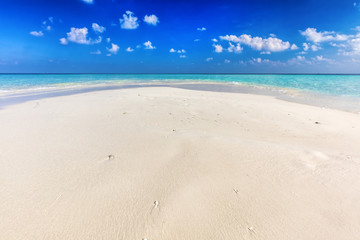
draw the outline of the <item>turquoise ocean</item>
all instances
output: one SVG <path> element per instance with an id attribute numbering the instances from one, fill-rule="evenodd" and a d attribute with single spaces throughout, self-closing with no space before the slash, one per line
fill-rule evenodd
<path id="1" fill-rule="evenodd" d="M 74 87 L 89 86 L 99 86 L 117 84 L 146 84 L 197 83 L 211 83 L 240 84 L 254 86 L 261 86 L 309 91 L 315 93 L 320 93 L 337 96 L 346 96 L 360 98 L 360 75 L 284 75 L 250 74 L 0 74 L 0 93 L 33 90 Z"/>

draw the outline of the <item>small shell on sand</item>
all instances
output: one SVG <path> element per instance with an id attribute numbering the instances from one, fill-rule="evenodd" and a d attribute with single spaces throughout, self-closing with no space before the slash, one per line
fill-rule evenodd
<path id="1" fill-rule="evenodd" d="M 159 204 L 159 202 L 158 201 L 154 201 L 154 205 L 156 208 Z"/>
<path id="2" fill-rule="evenodd" d="M 111 154 L 109 155 L 108 156 L 108 160 L 114 159 L 115 156 Z"/>

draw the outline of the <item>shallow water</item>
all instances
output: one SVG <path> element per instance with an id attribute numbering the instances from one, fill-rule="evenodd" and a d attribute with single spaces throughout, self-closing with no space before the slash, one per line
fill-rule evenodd
<path id="1" fill-rule="evenodd" d="M 70 88 L 78 86 L 113 84 L 128 84 L 130 83 L 143 84 L 176 83 L 193 82 L 210 82 L 253 85 L 302 90 L 338 96 L 343 96 L 360 97 L 360 75 L 281 75 L 249 74 L 0 74 L 0 92 L 12 92 L 21 90 L 34 89 L 38 90 L 56 88 Z"/>

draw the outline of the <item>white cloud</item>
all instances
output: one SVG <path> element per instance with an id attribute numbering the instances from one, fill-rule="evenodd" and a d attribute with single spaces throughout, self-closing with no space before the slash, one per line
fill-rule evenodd
<path id="1" fill-rule="evenodd" d="M 303 47 L 304 51 L 308 51 L 309 49 L 309 45 L 307 43 L 303 43 Z"/>
<path id="2" fill-rule="evenodd" d="M 224 52 L 223 51 L 223 47 L 219 44 L 213 44 L 214 49 L 215 47 L 214 51 L 218 53 Z"/>
<path id="3" fill-rule="evenodd" d="M 356 37 L 347 41 L 346 45 L 345 50 L 338 51 L 341 53 L 341 54 L 349 56 L 356 55 L 360 55 L 360 36 Z"/>
<path id="4" fill-rule="evenodd" d="M 226 63 L 230 63 L 231 61 L 227 59 L 226 58 L 224 62 Z"/>
<path id="5" fill-rule="evenodd" d="M 322 56 L 317 56 L 313 59 L 319 61 L 323 61 L 326 59 Z"/>
<path id="6" fill-rule="evenodd" d="M 243 49 L 240 45 L 240 43 L 237 43 L 236 46 L 234 45 L 230 42 L 229 43 L 230 46 L 227 48 L 228 52 L 241 53 Z"/>
<path id="7" fill-rule="evenodd" d="M 183 53 L 187 52 L 183 49 L 179 50 L 178 49 L 177 53 Z"/>
<path id="8" fill-rule="evenodd" d="M 126 11 L 126 14 L 123 14 L 123 18 L 121 19 L 119 19 L 121 27 L 121 28 L 126 29 L 137 29 L 139 25 L 137 17 L 133 16 L 133 12 L 129 11 Z"/>
<path id="9" fill-rule="evenodd" d="M 186 55 L 181 55 L 178 57 L 182 58 L 186 58 Z"/>
<path id="10" fill-rule="evenodd" d="M 323 49 L 319 46 L 314 44 L 315 45 L 311 45 L 312 52 L 313 51 L 317 51 L 321 49 Z"/>
<path id="11" fill-rule="evenodd" d="M 149 41 L 146 42 L 142 44 L 145 46 L 145 49 L 151 49 L 149 50 L 156 49 L 156 47 L 152 45 L 153 44 Z"/>
<path id="12" fill-rule="evenodd" d="M 60 43 L 60 44 L 65 45 L 69 44 L 68 43 L 67 39 L 65 38 L 61 38 L 59 39 Z"/>
<path id="13" fill-rule="evenodd" d="M 117 54 L 117 53 L 119 50 L 120 49 L 119 46 L 113 43 L 111 45 L 113 46 L 111 48 L 107 48 L 108 51 L 112 54 Z"/>
<path id="14" fill-rule="evenodd" d="M 100 52 L 102 51 L 98 50 L 94 52 L 90 52 L 90 54 L 99 55 L 102 53 Z"/>
<path id="15" fill-rule="evenodd" d="M 205 60 L 208 62 L 209 62 L 213 60 L 213 59 L 214 58 L 210 57 Z"/>
<path id="16" fill-rule="evenodd" d="M 144 19 L 144 23 L 145 22 L 150 25 L 154 25 L 155 26 L 160 22 L 157 16 L 153 14 L 151 15 L 145 15 Z"/>
<path id="17" fill-rule="evenodd" d="M 216 42 L 217 42 L 219 41 L 215 38 L 214 38 L 212 39 L 211 40 L 211 41 Z"/>
<path id="18" fill-rule="evenodd" d="M 296 44 L 292 44 L 290 48 L 291 50 L 295 50 L 299 49 L 297 45 Z"/>
<path id="19" fill-rule="evenodd" d="M 270 55 L 272 53 L 269 51 L 263 51 L 259 53 L 262 55 Z"/>
<path id="20" fill-rule="evenodd" d="M 51 30 L 51 26 L 47 26 L 46 25 L 45 30 L 50 31 Z"/>
<path id="21" fill-rule="evenodd" d="M 309 28 L 303 32 L 303 35 L 307 34 L 306 36 L 316 44 L 309 46 L 314 51 L 322 49 L 319 42 L 323 42 L 328 41 L 330 46 L 338 48 L 338 53 L 343 55 L 348 56 L 360 55 L 360 25 L 350 30 L 356 31 L 356 34 L 352 34 L 346 35 L 337 33 L 333 31 L 317 32 L 317 30 L 313 28 Z M 329 61 L 334 62 L 333 59 Z"/>
<path id="22" fill-rule="evenodd" d="M 96 23 L 92 23 L 92 28 L 95 33 L 99 34 L 103 33 L 106 29 L 105 27 L 101 26 L 100 25 Z"/>
<path id="23" fill-rule="evenodd" d="M 175 53 L 177 51 L 173 48 L 171 48 L 169 52 L 171 53 Z"/>
<path id="24" fill-rule="evenodd" d="M 307 40 L 315 43 L 319 43 L 329 41 L 344 41 L 348 39 L 348 37 L 347 35 L 335 33 L 334 31 L 328 31 L 318 32 L 316 28 L 308 28 L 304 31 L 300 31 L 301 35 L 305 36 Z"/>
<path id="25" fill-rule="evenodd" d="M 76 28 L 72 27 L 70 32 L 67 33 L 67 40 L 71 42 L 75 42 L 76 43 L 89 45 L 90 44 L 96 44 L 101 42 L 102 40 L 102 39 L 99 35 L 99 38 L 95 40 L 91 39 L 87 37 L 88 31 L 88 30 L 86 27 L 82 28 Z"/>
<path id="26" fill-rule="evenodd" d="M 204 27 L 200 27 L 202 28 L 198 27 L 197 30 L 200 31 L 205 31 L 208 30 Z"/>
<path id="27" fill-rule="evenodd" d="M 48 17 L 49 20 L 52 24 L 54 20 L 54 18 L 52 17 Z"/>
<path id="28" fill-rule="evenodd" d="M 249 46 L 254 49 L 259 51 L 263 51 L 277 52 L 286 50 L 290 48 L 290 43 L 287 41 L 283 41 L 280 39 L 272 37 L 266 38 L 264 39 L 260 37 L 252 37 L 251 35 L 243 34 L 238 37 L 239 36 L 231 35 L 222 36 L 218 37 L 222 40 L 225 40 L 231 42 L 242 44 Z"/>
<path id="29" fill-rule="evenodd" d="M 84 2 L 88 4 L 93 4 L 94 2 L 94 0 L 81 0 Z"/>
<path id="30" fill-rule="evenodd" d="M 201 40 L 199 39 L 195 39 L 194 42 L 199 42 Z"/>
<path id="31" fill-rule="evenodd" d="M 301 61 L 305 61 L 305 57 L 303 56 L 297 56 L 297 60 Z"/>
<path id="32" fill-rule="evenodd" d="M 135 50 L 133 49 L 130 47 L 129 47 L 125 50 L 128 52 L 133 52 Z"/>
<path id="33" fill-rule="evenodd" d="M 323 49 L 317 44 L 303 43 L 302 46 L 303 46 L 303 50 L 306 52 L 307 51 L 310 49 L 313 51 L 317 51 Z"/>
<path id="34" fill-rule="evenodd" d="M 29 33 L 32 35 L 38 37 L 40 37 L 44 35 L 42 31 L 33 31 Z"/>
<path id="35" fill-rule="evenodd" d="M 111 40 L 111 38 L 108 38 L 106 40 L 109 44 Z"/>

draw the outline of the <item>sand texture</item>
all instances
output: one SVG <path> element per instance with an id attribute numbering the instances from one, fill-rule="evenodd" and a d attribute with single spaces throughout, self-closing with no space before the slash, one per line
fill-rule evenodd
<path id="1" fill-rule="evenodd" d="M 360 115 L 352 113 L 283 101 L 273 97 L 247 94 L 210 92 L 160 87 L 153 87 L 92 92 L 37 100 L 10 106 L 0 110 L 0 239 L 9 240 L 29 239 L 70 240 L 74 239 L 135 240 L 219 239 L 310 240 L 314 239 L 329 240 L 360 239 Z"/>

